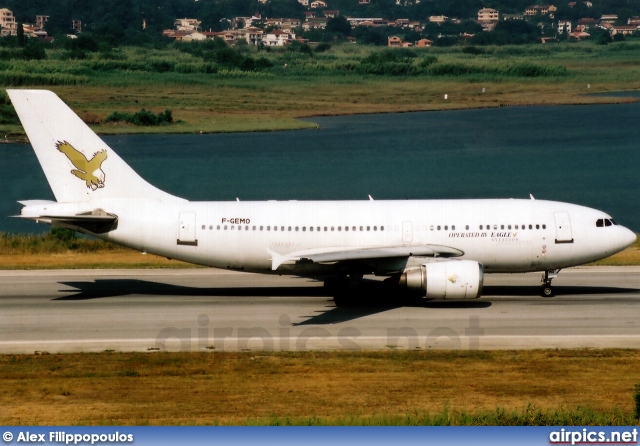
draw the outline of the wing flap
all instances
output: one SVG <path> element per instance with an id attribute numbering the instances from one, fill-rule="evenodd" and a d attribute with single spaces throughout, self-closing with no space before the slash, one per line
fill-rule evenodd
<path id="1" fill-rule="evenodd" d="M 335 263 L 343 261 L 352 261 L 383 258 L 397 258 L 417 256 L 418 257 L 426 256 L 441 257 L 455 257 L 462 256 L 464 252 L 455 248 L 439 245 L 412 245 L 410 246 L 389 246 L 365 248 L 355 247 L 351 249 L 332 249 L 304 251 L 293 252 L 288 254 L 279 254 L 270 250 L 268 251 L 272 258 L 272 270 L 274 271 L 285 262 L 309 262 L 326 264 Z"/>

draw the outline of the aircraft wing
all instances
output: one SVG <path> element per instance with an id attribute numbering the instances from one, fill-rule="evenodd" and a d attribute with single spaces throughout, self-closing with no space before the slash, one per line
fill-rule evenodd
<path id="1" fill-rule="evenodd" d="M 364 248 L 355 247 L 351 248 L 340 248 L 317 250 L 310 250 L 294 252 L 286 254 L 279 254 L 273 251 L 267 250 L 272 257 L 272 270 L 275 271 L 282 264 L 288 262 L 309 262 L 327 264 L 343 261 L 372 259 L 383 258 L 399 258 L 415 256 L 452 257 L 462 256 L 464 252 L 455 248 L 438 245 L 414 245 L 406 246 L 388 246 Z"/>

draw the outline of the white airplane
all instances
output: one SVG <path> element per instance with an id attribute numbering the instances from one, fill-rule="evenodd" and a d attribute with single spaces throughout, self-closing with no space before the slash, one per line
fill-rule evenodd
<path id="1" fill-rule="evenodd" d="M 484 273 L 543 272 L 542 295 L 553 296 L 551 282 L 560 269 L 599 260 L 622 250 L 636 242 L 636 235 L 602 211 L 567 203 L 528 199 L 445 200 L 339 201 L 192 202 L 166 193 L 147 183 L 109 147 L 53 92 L 41 90 L 7 90 L 57 201 L 25 200 L 19 217 L 71 229 L 138 250 L 206 266 L 251 272 L 308 276 L 335 276 L 345 279 L 338 282 L 354 285 L 366 274 L 388 276 L 391 282 L 429 298 L 466 299 L 481 297 Z"/>

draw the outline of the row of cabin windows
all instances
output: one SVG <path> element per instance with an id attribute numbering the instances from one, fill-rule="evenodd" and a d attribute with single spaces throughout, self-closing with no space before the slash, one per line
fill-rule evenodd
<path id="1" fill-rule="evenodd" d="M 543 225 L 538 224 L 532 225 L 533 224 L 525 225 L 526 224 L 520 225 L 514 225 L 508 224 L 510 225 L 500 225 L 500 230 L 506 230 L 504 229 L 510 230 L 512 229 L 519 230 L 517 229 L 526 230 L 528 225 L 528 230 L 538 229 L 536 230 L 542 229 L 546 229 L 546 224 L 541 224 Z M 492 225 L 486 225 L 486 229 L 488 230 L 492 229 Z M 493 230 L 498 230 L 498 225 L 493 225 Z M 480 225 L 479 228 L 481 230 L 483 229 L 483 225 Z"/>
<path id="2" fill-rule="evenodd" d="M 311 226 L 307 228 L 306 226 L 299 227 L 285 226 L 254 226 L 245 225 L 244 230 L 263 231 L 263 230 L 270 231 L 294 231 L 313 232 L 314 230 L 317 232 L 341 231 L 350 231 L 354 232 L 361 231 L 385 231 L 385 226 L 354 226 L 350 227 L 334 226 L 315 227 Z M 510 225 L 496 225 L 479 225 L 479 230 L 492 230 L 512 230 L 527 229 L 527 225 Z M 438 226 L 431 225 L 430 230 L 450 230 L 455 231 L 456 225 L 436 225 Z M 237 225 L 217 225 L 215 230 L 234 230 Z M 546 229 L 546 224 L 528 224 L 528 230 L 539 229 Z M 243 230 L 243 226 L 239 224 L 236 229 Z M 209 224 L 209 230 L 213 230 L 214 226 Z M 465 230 L 470 230 L 469 225 L 465 225 Z M 206 225 L 202 225 L 202 229 L 206 231 Z"/>
<path id="3" fill-rule="evenodd" d="M 524 230 L 527 229 L 527 225 L 510 225 L 496 225 L 479 225 L 479 230 L 510 230 L 514 229 L 516 230 L 520 229 Z M 529 224 L 528 227 L 530 230 L 535 229 L 546 229 L 546 224 L 537 224 L 535 225 Z M 431 225 L 429 230 L 449 230 L 449 226 L 447 225 L 442 226 L 440 225 L 435 226 Z M 470 226 L 466 225 L 464 230 L 470 230 Z M 450 230 L 455 231 L 456 227 L 452 225 Z"/>
<path id="4" fill-rule="evenodd" d="M 358 227 L 354 226 L 350 227 L 346 226 L 343 229 L 342 225 L 337 227 L 333 226 L 316 227 L 310 226 L 311 227 L 301 226 L 303 227 L 295 226 L 296 227 L 288 226 L 253 226 L 245 225 L 247 226 L 238 225 L 237 230 L 254 231 L 264 231 L 266 228 L 266 231 L 296 231 L 310 232 L 317 231 L 315 232 L 342 231 L 379 231 L 377 230 L 384 231 L 385 230 L 384 226 L 360 226 Z M 233 230 L 237 227 L 234 225 L 217 225 L 215 230 Z M 208 229 L 213 230 L 213 225 L 210 225 Z M 206 229 L 206 225 L 202 225 L 202 230 Z"/>

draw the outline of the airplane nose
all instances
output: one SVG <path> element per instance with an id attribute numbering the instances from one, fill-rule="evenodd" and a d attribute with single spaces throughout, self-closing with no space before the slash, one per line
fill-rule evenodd
<path id="1" fill-rule="evenodd" d="M 624 247 L 623 249 L 628 247 L 632 245 L 636 242 L 637 237 L 635 233 L 627 228 L 622 227 L 623 231 L 623 232 L 621 236 L 621 240 Z"/>

